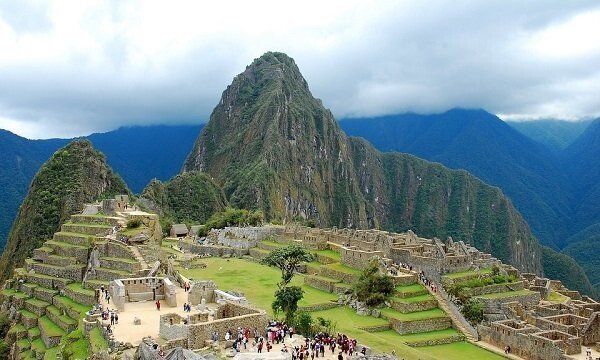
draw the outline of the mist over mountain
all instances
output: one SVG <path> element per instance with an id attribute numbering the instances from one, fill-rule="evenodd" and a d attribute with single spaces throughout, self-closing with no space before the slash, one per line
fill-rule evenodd
<path id="1" fill-rule="evenodd" d="M 536 141 L 547 146 L 552 150 L 564 150 L 584 132 L 592 121 L 576 121 L 554 120 L 536 120 L 534 121 L 506 121 L 506 123 L 518 131 Z"/>

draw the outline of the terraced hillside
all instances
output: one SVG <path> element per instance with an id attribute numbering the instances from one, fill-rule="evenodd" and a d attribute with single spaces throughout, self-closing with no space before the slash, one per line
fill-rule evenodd
<path id="1" fill-rule="evenodd" d="M 7 288 L 1 292 L 0 301 L 3 310 L 8 311 L 14 321 L 10 329 L 6 340 L 20 359 L 55 359 L 58 353 L 69 358 L 86 359 L 92 353 L 107 346 L 101 335 L 94 333 L 84 337 L 81 319 L 85 314 L 97 301 L 96 290 L 113 279 L 136 276 L 146 271 L 136 258 L 134 250 L 129 246 L 117 241 L 107 239 L 106 236 L 118 222 L 123 222 L 123 218 L 98 215 L 73 215 L 50 240 L 46 241 L 42 247 L 35 249 L 33 257 L 26 260 L 24 268 L 17 269 L 12 279 L 7 282 Z M 84 283 L 89 256 L 93 253 L 98 255 L 100 267 L 89 273 Z"/>
<path id="2" fill-rule="evenodd" d="M 431 349 L 436 349 L 441 346 L 450 346 L 450 352 L 455 348 L 467 348 L 475 353 L 479 359 L 497 359 L 501 358 L 466 341 L 466 337 L 455 326 L 449 315 L 441 309 L 435 297 L 424 286 L 417 282 L 417 276 L 402 277 L 396 288 L 396 293 L 389 301 L 389 306 L 372 315 L 358 315 L 355 309 L 338 303 L 339 294 L 347 292 L 360 274 L 360 270 L 340 264 L 341 257 L 334 244 L 330 244 L 331 248 L 322 250 L 311 250 L 317 260 L 306 265 L 306 274 L 297 274 L 292 283 L 304 289 L 304 297 L 299 304 L 300 310 L 309 311 L 314 319 L 321 318 L 332 320 L 336 325 L 336 330 L 345 333 L 379 352 L 388 352 L 395 351 L 406 359 L 437 359 L 429 354 Z M 173 265 L 184 276 L 195 279 L 209 279 L 215 281 L 220 289 L 242 292 L 253 304 L 270 312 L 272 297 L 279 275 L 276 270 L 258 264 L 256 260 L 265 256 L 278 247 L 286 246 L 296 240 L 281 241 L 261 240 L 257 246 L 249 249 L 250 256 L 242 259 L 213 257 L 198 259 L 188 262 L 184 260 L 187 255 L 173 250 L 173 246 L 181 248 L 176 241 L 163 241 L 163 249 L 178 258 Z M 461 358 L 449 356 L 448 359 Z"/>

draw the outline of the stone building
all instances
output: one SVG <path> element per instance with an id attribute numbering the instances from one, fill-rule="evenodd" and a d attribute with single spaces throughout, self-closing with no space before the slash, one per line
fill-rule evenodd
<path id="1" fill-rule="evenodd" d="M 148 277 L 142 277 L 138 278 L 128 278 L 112 280 L 109 284 L 109 292 L 116 308 L 120 311 L 125 311 L 125 304 L 129 302 L 164 300 L 167 306 L 173 307 L 177 307 L 176 290 L 175 286 L 168 278 Z"/>
<path id="2" fill-rule="evenodd" d="M 169 233 L 171 237 L 185 237 L 188 235 L 189 231 L 186 225 L 184 224 L 173 224 L 170 229 L 170 233 Z"/>

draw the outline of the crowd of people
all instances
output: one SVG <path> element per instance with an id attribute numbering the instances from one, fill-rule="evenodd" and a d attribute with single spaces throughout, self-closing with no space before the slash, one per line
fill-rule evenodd
<path id="1" fill-rule="evenodd" d="M 281 351 L 286 353 L 290 353 L 292 360 L 313 360 L 320 357 L 325 357 L 327 352 L 331 352 L 333 355 L 337 353 L 338 360 L 342 360 L 346 356 L 351 356 L 359 352 L 364 355 L 366 352 L 366 348 L 357 349 L 357 341 L 340 332 L 336 336 L 321 332 L 311 338 L 305 338 L 304 343 L 296 346 L 290 347 L 285 343 L 285 338 L 292 338 L 294 334 L 294 328 L 284 323 L 276 321 L 270 321 L 268 326 L 263 333 L 257 329 L 241 328 L 227 331 L 222 338 L 227 342 L 232 342 L 231 345 L 234 352 L 239 352 L 243 350 L 251 350 L 258 353 L 266 352 L 270 352 L 273 348 L 275 344 L 282 344 Z M 212 341 L 216 343 L 221 339 L 217 331 L 212 334 Z M 250 347 L 249 345 L 250 339 L 253 339 Z"/>

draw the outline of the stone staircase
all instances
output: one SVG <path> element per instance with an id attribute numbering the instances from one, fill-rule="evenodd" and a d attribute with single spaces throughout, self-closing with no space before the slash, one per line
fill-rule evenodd
<path id="1" fill-rule="evenodd" d="M 478 337 L 476 329 L 472 327 L 464 317 L 460 313 L 454 304 L 450 302 L 447 296 L 442 296 L 443 289 L 440 287 L 437 288 L 437 291 L 433 291 L 430 287 L 423 286 L 428 290 L 429 294 L 433 295 L 437 301 L 439 307 L 450 316 L 453 326 L 458 330 L 465 335 L 466 340 L 473 342 L 478 341 Z"/>

